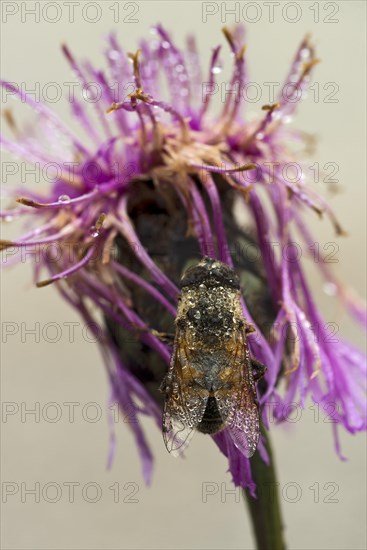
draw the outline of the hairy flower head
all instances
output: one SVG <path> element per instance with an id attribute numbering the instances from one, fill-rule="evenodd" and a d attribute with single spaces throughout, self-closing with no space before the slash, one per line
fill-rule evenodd
<path id="1" fill-rule="evenodd" d="M 299 160 L 299 149 L 305 145 L 304 134 L 289 130 L 286 125 L 308 86 L 317 58 L 308 37 L 301 42 L 285 82 L 287 93 L 280 94 L 275 104 L 265 105 L 254 120 L 244 114 L 246 103 L 240 92 L 249 80 L 242 29 L 223 31 L 234 62 L 230 85 L 239 92 L 228 94 L 218 115 L 210 114 L 215 93 L 221 47 L 213 48 L 207 75 L 202 74 L 194 39 L 190 38 L 185 53 L 178 49 L 159 24 L 151 41 L 143 40 L 137 52 L 125 54 L 113 33 L 108 38 L 105 70 L 95 69 L 89 62 L 79 64 L 65 45 L 62 51 L 83 86 L 91 81 L 98 84 L 99 95 L 92 104 L 94 112 L 76 97 L 71 100 L 72 115 L 84 133 L 75 134 L 53 111 L 19 89 L 14 83 L 2 82 L 2 87 L 34 110 L 37 130 L 19 129 L 10 110 L 4 113 L 16 139 L 0 138 L 4 148 L 12 154 L 42 166 L 52 163 L 58 167 L 56 180 L 42 194 L 21 188 L 13 195 L 19 205 L 1 213 L 2 218 L 25 217 L 32 219 L 32 229 L 13 241 L 0 241 L 3 254 L 32 247 L 42 251 L 54 245 L 54 254 L 41 254 L 41 263 L 35 263 L 36 286 L 43 287 L 52 283 L 97 333 L 111 385 L 111 398 L 135 419 L 131 424 L 141 456 L 146 480 L 151 478 L 152 456 L 140 422 L 140 414 L 152 416 L 160 428 L 162 397 L 157 390 L 170 362 L 171 348 L 159 334 L 173 329 L 178 293 L 178 283 L 184 267 L 204 256 L 215 257 L 238 270 L 243 290 L 242 308 L 246 319 L 258 329 L 248 337 L 251 353 L 269 369 L 259 392 L 264 424 L 268 426 L 265 404 L 275 402 L 275 417 L 281 422 L 288 405 L 297 402 L 303 405 L 308 395 L 318 404 L 335 403 L 334 432 L 340 423 L 352 433 L 365 429 L 365 357 L 345 341 L 330 341 L 326 325 L 311 293 L 295 243 L 301 243 L 310 254 L 313 241 L 306 219 L 315 214 L 328 217 L 339 235 L 344 232 L 326 201 L 316 193 L 304 175 L 297 180 L 284 177 L 284 167 Z M 213 438 L 228 460 L 235 483 L 254 491 L 249 462 L 232 443 L 225 430 Z M 323 276 L 357 320 L 365 324 L 365 313 L 358 301 L 322 262 L 318 263 Z M 249 246 L 260 252 L 256 259 L 249 259 L 245 252 Z M 259 451 L 267 461 L 266 450 L 260 441 Z M 246 230 L 238 219 L 238 211 L 246 222 Z M 97 321 L 101 312 L 104 320 L 102 329 Z M 168 98 L 161 96 L 168 89 Z"/>

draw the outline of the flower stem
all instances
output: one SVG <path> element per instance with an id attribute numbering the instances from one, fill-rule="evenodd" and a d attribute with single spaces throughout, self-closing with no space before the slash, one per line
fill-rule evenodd
<path id="1" fill-rule="evenodd" d="M 265 445 L 269 458 L 269 466 L 265 463 L 257 451 L 251 460 L 252 477 L 256 484 L 257 488 L 257 498 L 251 497 L 247 490 L 242 492 L 251 516 L 253 532 L 256 540 L 256 545 L 258 550 L 285 550 L 286 547 L 283 535 L 283 523 L 282 521 L 278 490 L 279 484 L 277 480 L 273 456 L 269 438 L 267 431 L 262 426 L 262 433 Z"/>

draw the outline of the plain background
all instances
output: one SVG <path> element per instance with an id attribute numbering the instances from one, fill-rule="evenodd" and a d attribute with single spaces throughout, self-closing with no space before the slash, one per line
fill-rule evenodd
<path id="1" fill-rule="evenodd" d="M 3 483 L 13 482 L 20 490 L 2 504 L 2 549 L 58 549 L 253 548 L 249 522 L 238 494 L 226 494 L 232 487 L 226 461 L 208 437 L 196 435 L 185 460 L 174 460 L 166 451 L 159 432 L 148 419 L 145 424 L 156 461 L 152 486 L 144 486 L 135 444 L 126 423 L 116 423 L 117 450 L 112 470 L 106 471 L 109 431 L 106 412 L 108 386 L 96 345 L 85 340 L 79 318 L 60 299 L 52 286 L 41 290 L 33 288 L 30 265 L 23 265 L 2 273 L 2 323 L 14 322 L 20 330 L 2 346 L 2 400 L 33 409 L 36 402 L 43 412 L 38 423 L 30 414 L 23 423 L 20 412 L 2 422 L 1 475 Z M 321 60 L 314 77 L 319 84 L 319 100 L 312 92 L 301 106 L 293 125 L 319 136 L 318 146 L 312 162 L 337 162 L 342 193 L 331 197 L 333 207 L 349 235 L 337 240 L 327 220 L 320 222 L 311 212 L 308 217 L 321 245 L 335 241 L 339 247 L 334 271 L 363 295 L 365 291 L 365 214 L 366 210 L 365 137 L 365 2 L 294 2 L 302 12 L 298 22 L 288 22 L 296 17 L 292 7 L 282 15 L 283 4 L 275 9 L 275 22 L 269 22 L 269 7 L 259 1 L 242 13 L 245 3 L 240 3 L 242 18 L 255 19 L 255 8 L 260 16 L 258 22 L 248 23 L 248 55 L 252 82 L 282 82 L 298 44 L 306 32 L 311 32 Z M 309 402 L 298 422 L 272 429 L 288 546 L 292 549 L 361 549 L 366 547 L 366 452 L 364 435 L 353 437 L 341 431 L 343 450 L 349 461 L 341 462 L 335 454 L 330 425 L 315 418 Z M 225 24 L 234 24 L 234 16 L 226 13 L 235 3 L 211 3 L 218 12 L 203 22 L 201 2 L 120 2 L 120 23 L 113 23 L 117 2 L 99 2 L 102 14 L 99 22 L 91 23 L 82 18 L 83 1 L 75 7 L 75 22 L 69 22 L 66 2 L 58 2 L 62 15 L 59 22 L 36 21 L 23 10 L 34 7 L 34 2 L 3 2 L 2 23 L 2 77 L 26 84 L 71 81 L 73 77 L 59 50 L 60 43 L 66 42 L 78 57 L 92 59 L 96 66 L 102 66 L 103 35 L 114 28 L 127 51 L 135 50 L 139 36 L 149 37 L 149 27 L 160 20 L 182 46 L 186 34 L 195 32 L 205 64 L 213 46 L 223 42 L 223 63 L 229 66 L 231 61 L 219 29 Z M 326 320 L 338 323 L 340 334 L 363 346 L 363 333 L 347 317 L 335 299 L 324 293 L 316 277 L 311 281 Z M 50 322 L 62 326 L 62 336 L 56 344 L 24 335 L 24 330 L 37 324 L 43 329 Z M 21 484 L 30 489 L 37 482 L 45 493 L 37 504 L 31 494 L 21 499 Z M 325 84 L 337 83 L 336 102 L 327 104 Z M 57 402 L 63 411 L 59 422 L 46 421 L 56 412 L 46 404 Z M 77 402 L 74 422 L 68 421 L 66 402 Z M 70 344 L 65 323 L 76 322 L 75 341 Z M 95 402 L 103 413 L 99 422 L 89 422 L 96 410 L 86 404 Z M 20 10 L 5 21 L 4 4 L 15 5 Z M 68 121 L 68 106 L 64 100 L 53 105 Z M 7 223 L 3 236 L 16 236 L 19 226 Z M 98 484 L 102 495 L 97 503 L 86 502 L 94 497 L 93 484 Z M 76 482 L 74 502 L 69 502 L 67 483 Z M 51 482 L 62 488 L 60 500 L 51 504 L 55 492 Z M 203 499 L 203 483 L 209 483 L 214 494 Z M 328 197 L 327 185 L 321 181 L 313 187 Z M 134 11 L 138 7 L 135 24 L 121 20 Z M 256 114 L 266 99 L 247 108 Z M 116 503 L 112 486 L 121 488 Z M 50 6 L 45 18 L 56 17 Z M 319 22 L 315 22 L 315 3 L 319 10 Z M 86 17 L 94 18 L 93 5 Z"/>

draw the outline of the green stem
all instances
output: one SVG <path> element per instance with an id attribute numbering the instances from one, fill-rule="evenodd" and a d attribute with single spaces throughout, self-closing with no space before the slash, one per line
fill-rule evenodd
<path id="1" fill-rule="evenodd" d="M 279 484 L 277 481 L 273 456 L 268 434 L 263 427 L 262 432 L 265 442 L 265 446 L 269 456 L 269 465 L 265 464 L 258 452 L 250 459 L 253 479 L 257 487 L 257 498 L 251 497 L 247 491 L 242 492 L 247 505 L 251 516 L 253 532 L 255 537 L 258 550 L 285 550 L 286 546 L 283 536 L 283 524 L 282 522 L 278 488 Z"/>

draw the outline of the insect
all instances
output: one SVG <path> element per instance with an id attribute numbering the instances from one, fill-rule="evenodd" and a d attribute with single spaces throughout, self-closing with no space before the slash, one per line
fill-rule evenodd
<path id="1" fill-rule="evenodd" d="M 205 256 L 199 263 L 187 269 L 182 276 L 172 356 L 169 369 L 161 388 L 165 395 L 163 418 L 163 438 L 168 451 L 174 455 L 180 455 L 188 444 L 195 430 L 208 434 L 215 434 L 227 427 L 234 444 L 246 457 L 254 455 L 259 439 L 259 414 L 255 384 L 265 373 L 266 367 L 250 357 L 246 336 L 255 330 L 243 317 L 240 300 L 240 283 L 237 274 L 224 263 Z"/>

